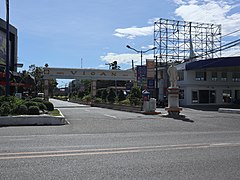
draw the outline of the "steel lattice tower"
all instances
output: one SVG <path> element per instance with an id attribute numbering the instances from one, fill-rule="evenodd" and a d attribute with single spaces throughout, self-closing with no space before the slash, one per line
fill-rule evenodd
<path id="1" fill-rule="evenodd" d="M 160 59 L 160 63 L 166 64 L 170 61 L 177 62 L 175 61 L 182 62 L 187 61 L 195 59 L 207 59 L 212 58 L 221 57 L 221 25 L 217 25 L 211 24 L 182 21 L 163 19 L 162 18 L 155 22 L 154 23 L 154 46 L 158 48 L 154 52 L 155 58 Z"/>

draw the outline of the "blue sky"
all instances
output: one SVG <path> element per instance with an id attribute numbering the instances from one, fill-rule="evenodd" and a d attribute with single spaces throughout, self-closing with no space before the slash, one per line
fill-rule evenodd
<path id="1" fill-rule="evenodd" d="M 50 67 L 87 68 L 109 68 L 104 64 L 116 60 L 123 69 L 131 67 L 131 61 L 134 60 L 135 65 L 140 64 L 140 55 L 126 48 L 127 43 L 138 50 L 145 50 L 153 46 L 153 23 L 155 18 L 161 18 L 218 24 L 222 24 L 222 30 L 223 34 L 231 32 L 240 28 L 240 0 L 147 0 L 51 0 L 10 0 L 10 23 L 14 25 L 18 30 L 18 54 L 19 62 L 24 64 L 23 69 L 28 69 L 29 65 L 34 64 L 38 66 L 43 66 L 47 62 Z M 5 20 L 5 0 L 0 0 L 0 17 Z M 225 53 L 228 55 L 240 55 L 239 47 L 236 47 Z M 144 59 L 153 57 L 152 52 L 144 56 Z M 238 39 L 240 33 L 235 33 L 233 39 Z"/>

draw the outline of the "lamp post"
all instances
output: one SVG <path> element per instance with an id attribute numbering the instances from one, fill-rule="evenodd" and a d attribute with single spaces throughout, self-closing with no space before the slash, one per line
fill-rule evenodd
<path id="1" fill-rule="evenodd" d="M 142 65 L 142 60 L 143 54 L 149 51 L 154 50 L 158 47 L 154 47 L 150 49 L 144 51 L 142 50 L 137 50 L 129 45 L 126 46 L 126 47 L 135 51 L 136 52 L 141 54 L 141 67 Z"/>
<path id="2" fill-rule="evenodd" d="M 9 74 L 10 74 L 9 71 L 9 0 L 6 0 L 6 96 L 9 96 L 10 89 Z"/>

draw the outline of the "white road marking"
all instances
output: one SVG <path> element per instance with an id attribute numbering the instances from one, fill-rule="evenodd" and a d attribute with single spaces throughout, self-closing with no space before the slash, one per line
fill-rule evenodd
<path id="1" fill-rule="evenodd" d="M 103 115 L 109 117 L 116 119 L 118 118 L 115 116 L 110 115 L 106 114 Z"/>

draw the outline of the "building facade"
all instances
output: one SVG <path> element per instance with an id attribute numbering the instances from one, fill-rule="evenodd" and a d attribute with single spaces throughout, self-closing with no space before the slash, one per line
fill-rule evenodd
<path id="1" fill-rule="evenodd" d="M 224 58 L 220 58 L 187 62 L 177 65 L 178 73 L 179 76 L 178 85 L 180 89 L 180 93 L 179 97 L 181 106 L 196 105 L 226 105 L 234 103 L 240 102 L 240 57 L 226 57 Z"/>

